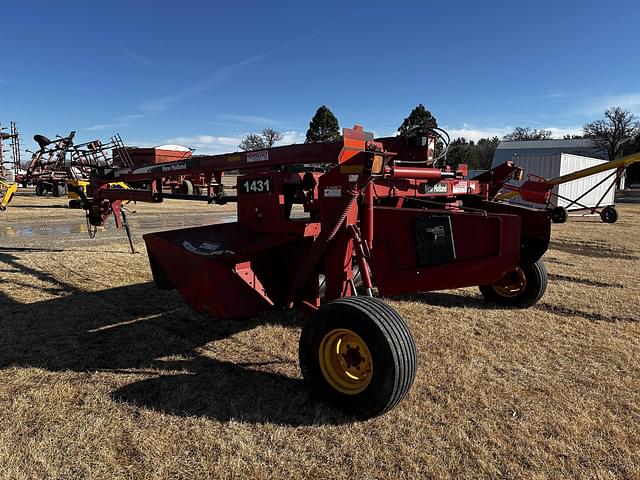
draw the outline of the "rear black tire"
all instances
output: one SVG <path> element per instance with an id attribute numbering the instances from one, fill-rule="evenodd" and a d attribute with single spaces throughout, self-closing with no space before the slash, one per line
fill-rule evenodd
<path id="1" fill-rule="evenodd" d="M 359 296 L 338 299 L 322 306 L 304 325 L 300 339 L 299 351 L 300 365 L 304 379 L 314 396 L 335 405 L 340 409 L 361 419 L 371 418 L 383 414 L 397 405 L 407 394 L 415 378 L 417 367 L 417 356 L 415 344 L 409 329 L 405 322 L 393 308 L 378 299 Z M 327 371 L 328 360 L 323 356 L 323 352 L 332 352 L 331 348 L 327 349 L 327 339 L 336 336 L 336 332 L 350 332 L 346 336 L 339 339 L 337 344 L 339 348 L 344 337 L 361 340 L 365 359 L 369 353 L 369 374 L 363 373 L 354 390 L 337 388 Z M 353 350 L 346 341 L 346 354 L 334 354 L 340 360 L 350 361 Z M 357 352 L 358 361 L 349 365 L 366 364 Z"/>
<path id="2" fill-rule="evenodd" d="M 52 193 L 54 197 L 59 197 L 63 196 L 66 192 L 66 187 L 60 184 L 54 184 L 52 187 Z"/>
<path id="3" fill-rule="evenodd" d="M 42 196 L 46 193 L 46 189 L 43 183 L 39 182 L 37 182 L 35 188 L 35 194 L 38 196 Z"/>
<path id="4" fill-rule="evenodd" d="M 566 208 L 561 206 L 557 206 L 551 210 L 551 219 L 553 223 L 565 223 L 567 220 L 568 216 L 568 212 Z"/>
<path id="5" fill-rule="evenodd" d="M 194 195 L 194 187 L 191 181 L 187 180 L 183 180 L 179 188 L 180 193 L 186 195 Z"/>
<path id="6" fill-rule="evenodd" d="M 501 293 L 502 289 L 497 287 L 497 284 L 479 286 L 480 290 L 486 301 L 499 305 L 516 308 L 527 308 L 537 303 L 542 297 L 546 290 L 548 282 L 548 274 L 542 261 L 539 260 L 532 264 L 520 264 L 515 267 L 519 268 L 524 276 L 525 282 L 521 291 L 507 296 Z"/>
<path id="7" fill-rule="evenodd" d="M 615 223 L 618 219 L 618 213 L 615 207 L 611 206 L 607 206 L 602 210 L 600 215 L 601 217 L 602 222 L 607 223 Z"/>

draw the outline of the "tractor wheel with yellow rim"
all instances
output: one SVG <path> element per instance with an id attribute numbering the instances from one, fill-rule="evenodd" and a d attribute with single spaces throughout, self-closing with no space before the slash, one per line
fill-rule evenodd
<path id="1" fill-rule="evenodd" d="M 481 292 L 486 300 L 499 305 L 518 308 L 527 308 L 533 305 L 539 301 L 545 293 L 548 281 L 548 275 L 545 267 L 542 261 L 540 260 L 533 263 L 521 263 L 516 265 L 502 276 L 498 281 L 491 285 L 484 285 L 479 287 Z"/>
<path id="2" fill-rule="evenodd" d="M 359 296 L 338 299 L 322 306 L 306 323 L 302 331 L 299 348 L 300 366 L 305 381 L 316 398 L 333 404 L 343 411 L 363 419 L 381 415 L 396 406 L 407 394 L 414 380 L 417 366 L 417 355 L 414 340 L 406 323 L 393 308 L 376 298 Z"/>

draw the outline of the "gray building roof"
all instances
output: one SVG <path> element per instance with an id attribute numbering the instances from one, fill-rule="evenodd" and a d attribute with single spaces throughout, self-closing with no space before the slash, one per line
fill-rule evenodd
<path id="1" fill-rule="evenodd" d="M 504 141 L 499 144 L 494 155 L 493 166 L 498 165 L 513 159 L 513 155 L 544 155 L 565 153 L 586 156 L 594 158 L 604 159 L 608 158 L 606 152 L 596 145 L 589 139 L 567 139 L 565 140 L 549 140 L 527 141 Z"/>
<path id="2" fill-rule="evenodd" d="M 496 149 L 576 149 L 593 148 L 598 149 L 590 139 L 564 139 L 560 140 L 547 140 L 525 141 L 501 141 Z M 571 152 L 564 151 L 564 153 L 569 153 Z"/>

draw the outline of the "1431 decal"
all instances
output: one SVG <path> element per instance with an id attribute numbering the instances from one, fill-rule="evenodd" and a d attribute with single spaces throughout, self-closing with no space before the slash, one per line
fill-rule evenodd
<path id="1" fill-rule="evenodd" d="M 273 187 L 273 181 L 271 177 L 263 177 L 265 178 L 253 179 L 248 179 L 241 182 L 241 189 L 243 193 L 264 193 L 271 192 Z"/>

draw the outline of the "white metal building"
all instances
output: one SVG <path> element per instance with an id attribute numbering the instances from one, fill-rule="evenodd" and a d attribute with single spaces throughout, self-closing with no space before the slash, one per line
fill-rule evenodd
<path id="1" fill-rule="evenodd" d="M 606 171 L 601 173 L 559 185 L 553 186 L 551 201 L 552 206 L 562 206 L 572 210 L 577 210 L 583 207 L 571 203 L 569 199 L 574 200 L 584 195 L 578 202 L 583 205 L 589 207 L 595 207 L 601 199 L 600 206 L 614 205 L 615 187 L 609 188 L 614 181 L 613 176 L 601 185 L 595 186 L 616 171 Z M 607 162 L 607 160 L 566 153 L 518 154 L 517 153 L 506 159 L 512 161 L 525 171 L 525 181 L 528 175 L 534 175 L 548 179 L 560 176 Z M 500 160 L 496 154 L 493 161 L 492 167 L 502 164 L 505 160 Z M 524 204 L 529 204 L 518 197 L 512 202 Z M 528 142 L 507 142 L 511 143 L 530 143 Z M 513 182 L 518 185 L 523 182 Z"/>

